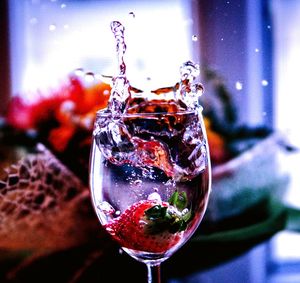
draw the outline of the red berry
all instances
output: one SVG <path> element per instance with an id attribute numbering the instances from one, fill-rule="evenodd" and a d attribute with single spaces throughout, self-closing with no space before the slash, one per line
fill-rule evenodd
<path id="1" fill-rule="evenodd" d="M 121 246 L 131 249 L 148 252 L 161 253 L 165 252 L 176 245 L 180 241 L 182 232 L 172 233 L 166 230 L 160 231 L 162 232 L 151 233 L 147 230 L 147 226 L 149 223 L 145 216 L 145 211 L 159 203 L 154 200 L 143 200 L 134 204 L 126 210 L 117 218 L 105 226 L 106 230 L 112 235 L 114 239 L 118 241 Z M 159 204 L 166 207 L 169 204 L 164 202 Z"/>

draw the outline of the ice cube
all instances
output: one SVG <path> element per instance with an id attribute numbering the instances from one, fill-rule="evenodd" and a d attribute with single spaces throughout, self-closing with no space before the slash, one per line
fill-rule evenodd
<path id="1" fill-rule="evenodd" d="M 116 160 L 116 161 L 120 161 L 127 158 L 126 154 L 130 153 L 134 150 L 134 146 L 130 139 L 131 137 L 126 127 L 121 120 L 116 120 L 112 118 L 98 126 L 97 131 L 94 131 L 94 134 L 96 143 L 106 158 L 110 159 L 112 158 Z"/>

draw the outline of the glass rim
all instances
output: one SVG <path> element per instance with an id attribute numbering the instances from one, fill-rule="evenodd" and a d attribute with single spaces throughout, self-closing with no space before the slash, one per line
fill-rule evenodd
<path id="1" fill-rule="evenodd" d="M 178 115 L 182 115 L 191 114 L 197 112 L 202 112 L 203 108 L 204 107 L 200 106 L 194 109 L 185 110 L 181 110 L 176 112 L 147 112 L 133 113 L 129 113 L 113 114 L 110 112 L 106 112 L 107 110 L 107 108 L 102 109 L 97 111 L 96 114 L 96 119 L 102 117 L 113 117 L 117 118 L 126 117 L 132 117 L 130 118 L 137 117 L 142 117 L 140 116 L 147 117 L 160 117 Z"/>

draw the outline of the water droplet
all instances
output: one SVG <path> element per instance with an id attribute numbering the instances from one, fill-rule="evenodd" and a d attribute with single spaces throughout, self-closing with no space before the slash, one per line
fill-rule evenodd
<path id="1" fill-rule="evenodd" d="M 90 72 L 86 72 L 88 73 L 85 73 L 84 78 L 86 82 L 91 83 L 95 81 L 94 73 Z"/>
<path id="2" fill-rule="evenodd" d="M 224 38 L 221 38 L 221 41 L 224 41 Z"/>
<path id="3" fill-rule="evenodd" d="M 82 68 L 78 68 L 74 70 L 74 74 L 79 77 L 82 77 L 84 74 L 84 72 Z"/>
<path id="4" fill-rule="evenodd" d="M 54 31 L 56 30 L 56 25 L 55 24 L 51 24 L 50 26 L 49 24 L 49 31 L 53 32 Z"/>
<path id="5" fill-rule="evenodd" d="M 235 88 L 238 90 L 242 90 L 243 88 L 243 84 L 239 81 L 238 80 L 235 84 Z"/>
<path id="6" fill-rule="evenodd" d="M 192 41 L 196 42 L 197 40 L 198 42 L 198 38 L 197 35 L 192 35 Z"/>
<path id="7" fill-rule="evenodd" d="M 121 214 L 120 210 L 117 210 L 115 213 L 116 216 L 119 216 Z"/>
<path id="8" fill-rule="evenodd" d="M 225 2 L 228 4 L 230 4 L 230 1 Z"/>
<path id="9" fill-rule="evenodd" d="M 255 52 L 258 53 L 259 51 L 259 49 L 257 48 L 255 48 Z"/>
<path id="10" fill-rule="evenodd" d="M 38 22 L 37 18 L 34 17 L 30 19 L 29 23 L 32 25 L 36 25 Z"/>
<path id="11" fill-rule="evenodd" d="M 62 9 L 66 8 L 67 5 L 64 3 L 62 3 L 61 6 Z"/>
<path id="12" fill-rule="evenodd" d="M 102 210 L 103 213 L 107 215 L 110 215 L 114 213 L 115 211 L 115 210 L 108 202 L 104 201 L 102 202 L 100 202 L 97 207 L 98 209 Z"/>
<path id="13" fill-rule="evenodd" d="M 266 112 L 262 112 L 263 117 L 264 116 L 267 116 L 267 113 Z"/>
<path id="14" fill-rule="evenodd" d="M 271 29 L 271 26 L 269 25 L 266 26 L 268 27 L 266 28 Z"/>
<path id="15" fill-rule="evenodd" d="M 129 15 L 133 18 L 135 18 L 135 13 L 134 12 L 130 12 Z"/>

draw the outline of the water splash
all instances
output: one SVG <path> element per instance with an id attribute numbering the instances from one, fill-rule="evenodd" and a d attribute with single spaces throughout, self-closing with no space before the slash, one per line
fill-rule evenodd
<path id="1" fill-rule="evenodd" d="M 190 82 L 192 82 L 196 79 L 195 78 L 199 76 L 200 72 L 199 65 L 192 62 L 192 61 L 188 61 L 184 63 L 183 63 L 181 67 L 180 68 L 181 82 L 183 82 L 187 80 Z"/>
<path id="2" fill-rule="evenodd" d="M 193 61 L 188 61 L 184 63 L 183 63 L 181 67 L 180 68 L 180 72 L 181 80 L 179 86 L 179 98 L 177 94 L 177 99 L 183 101 L 186 106 L 187 109 L 194 109 L 199 106 L 199 98 L 203 93 L 204 89 L 201 83 L 193 83 L 195 79 L 199 76 L 200 72 L 200 70 L 199 65 L 192 62 Z"/>
<path id="3" fill-rule="evenodd" d="M 114 35 L 116 42 L 116 50 L 118 63 L 119 73 L 116 77 L 112 79 L 113 84 L 109 101 L 108 107 L 110 111 L 114 114 L 120 114 L 124 112 L 126 108 L 126 103 L 131 97 L 129 89 L 129 82 L 126 77 L 126 65 L 124 61 L 124 57 L 126 50 L 126 44 L 124 38 L 124 34 L 125 28 L 121 23 L 117 21 L 113 21 L 111 24 L 111 29 Z"/>
<path id="4" fill-rule="evenodd" d="M 144 92 L 138 90 L 139 98 L 151 101 L 151 94 L 155 94 L 154 99 L 163 99 L 172 100 L 185 110 L 190 109 L 194 109 L 199 106 L 199 98 L 203 92 L 203 86 L 199 83 L 194 83 L 195 79 L 199 76 L 200 72 L 199 65 L 191 61 L 187 61 L 179 68 L 180 80 L 174 86 L 161 88 L 154 90 Z M 127 47 L 125 42 L 124 35 L 125 27 L 118 21 L 113 21 L 111 24 L 111 29 L 116 41 L 116 49 L 118 68 L 118 75 L 112 78 L 112 87 L 107 109 L 116 117 L 125 112 L 129 109 L 131 103 L 134 98 L 136 93 L 126 77 L 126 65 L 124 59 Z M 140 94 L 146 95 L 150 95 L 149 97 L 142 97 Z"/>
<path id="5" fill-rule="evenodd" d="M 116 49 L 119 67 L 119 71 L 120 71 L 119 75 L 125 75 L 126 71 L 126 66 L 124 60 L 124 56 L 127 47 L 125 42 L 124 35 L 125 28 L 124 27 L 121 23 L 117 21 L 113 21 L 111 24 L 111 29 L 114 35 L 116 42 Z"/>

